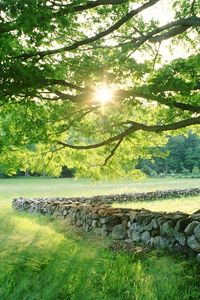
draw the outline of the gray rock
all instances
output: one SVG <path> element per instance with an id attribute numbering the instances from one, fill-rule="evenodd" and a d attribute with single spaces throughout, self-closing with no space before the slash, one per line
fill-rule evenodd
<path id="1" fill-rule="evenodd" d="M 149 223 L 150 223 L 152 217 L 150 216 L 149 215 L 149 214 L 145 212 L 145 213 L 136 214 L 138 215 L 135 217 L 136 221 L 142 225 L 143 227 Z"/>
<path id="2" fill-rule="evenodd" d="M 100 221 L 99 221 L 98 220 L 96 225 L 99 229 L 102 225 Z"/>
<path id="3" fill-rule="evenodd" d="M 151 236 L 153 237 L 161 235 L 160 234 L 160 228 L 156 228 L 158 229 L 153 229 L 151 232 Z"/>
<path id="4" fill-rule="evenodd" d="M 122 226 L 126 229 L 127 227 L 128 221 L 124 219 L 122 222 Z"/>
<path id="5" fill-rule="evenodd" d="M 164 223 L 160 226 L 160 231 L 161 235 L 173 236 L 174 224 L 174 222 L 170 220 L 171 221 L 168 221 Z"/>
<path id="6" fill-rule="evenodd" d="M 137 227 L 137 223 L 135 221 L 134 223 L 130 223 L 130 224 L 129 228 L 135 230 Z"/>
<path id="7" fill-rule="evenodd" d="M 159 227 L 157 222 L 156 219 L 152 219 L 151 224 L 152 224 L 152 228 L 155 229 L 157 229 Z"/>
<path id="8" fill-rule="evenodd" d="M 76 219 L 76 225 L 77 227 L 81 227 L 83 224 L 82 220 L 78 219 L 77 221 Z"/>
<path id="9" fill-rule="evenodd" d="M 89 219 L 87 219 L 87 222 L 91 227 L 93 220 Z"/>
<path id="10" fill-rule="evenodd" d="M 149 231 L 144 231 L 141 236 L 141 238 L 142 242 L 146 244 L 150 244 L 150 235 Z"/>
<path id="11" fill-rule="evenodd" d="M 198 262 L 200 263 L 200 253 L 198 253 L 196 257 Z"/>
<path id="12" fill-rule="evenodd" d="M 128 238 L 131 238 L 133 230 L 131 229 L 127 229 Z"/>
<path id="13" fill-rule="evenodd" d="M 144 227 L 148 226 L 148 228 L 149 226 L 151 230 L 152 228 L 152 223 L 151 225 L 152 217 L 151 212 L 150 215 L 147 214 L 145 219 L 142 221 L 141 225 Z"/>
<path id="14" fill-rule="evenodd" d="M 173 214 L 173 219 L 176 220 L 178 220 L 184 217 L 188 217 L 189 215 L 185 213 L 177 211 L 177 213 L 176 211 L 174 216 Z"/>
<path id="15" fill-rule="evenodd" d="M 152 220 L 151 221 L 151 222 L 144 226 L 144 230 L 147 230 L 148 231 L 153 229 L 154 228 Z"/>
<path id="16" fill-rule="evenodd" d="M 90 226 L 89 225 L 85 223 L 84 225 L 83 223 L 83 228 L 86 232 L 90 231 Z"/>
<path id="17" fill-rule="evenodd" d="M 179 242 L 174 243 L 170 248 L 170 251 L 179 252 L 184 252 L 184 248 L 186 247 L 182 246 Z"/>
<path id="18" fill-rule="evenodd" d="M 186 238 L 184 233 L 182 232 L 178 232 L 175 230 L 173 231 L 175 240 L 179 242 L 182 246 L 185 246 L 186 242 Z"/>
<path id="19" fill-rule="evenodd" d="M 158 225 L 160 226 L 167 221 L 167 219 L 163 217 L 160 217 L 156 219 Z"/>
<path id="20" fill-rule="evenodd" d="M 199 239 L 200 241 L 200 224 L 199 224 L 195 227 L 194 232 L 194 234 L 198 241 Z"/>
<path id="21" fill-rule="evenodd" d="M 102 228 L 97 228 L 97 227 L 93 229 L 94 233 L 98 235 L 103 235 L 103 231 Z"/>
<path id="22" fill-rule="evenodd" d="M 132 241 L 139 242 L 141 240 L 141 236 L 139 232 L 135 230 L 132 230 L 131 239 Z"/>
<path id="23" fill-rule="evenodd" d="M 130 229 L 137 230 L 138 232 L 142 232 L 145 231 L 144 226 L 143 226 L 140 224 L 136 222 L 134 223 L 132 223 L 130 227 Z"/>
<path id="24" fill-rule="evenodd" d="M 116 225 L 121 223 L 121 218 L 117 216 L 113 215 L 109 216 L 99 219 L 101 220 L 99 221 L 103 224 L 105 224 L 109 223 L 111 225 Z"/>
<path id="25" fill-rule="evenodd" d="M 55 218 L 64 218 L 64 216 L 58 211 L 57 211 L 53 213 L 52 217 Z"/>
<path id="26" fill-rule="evenodd" d="M 132 222 L 128 221 L 127 226 L 129 229 L 131 227 L 131 223 Z"/>
<path id="27" fill-rule="evenodd" d="M 67 211 L 68 210 L 63 210 L 63 216 L 66 216 L 68 214 Z"/>
<path id="28" fill-rule="evenodd" d="M 194 213 L 189 217 L 192 219 L 196 221 L 200 221 L 200 213 Z"/>
<path id="29" fill-rule="evenodd" d="M 137 217 L 137 212 L 131 212 L 130 216 L 130 220 L 131 222 L 135 221 L 136 215 Z"/>
<path id="30" fill-rule="evenodd" d="M 183 232 L 186 227 L 187 227 L 190 222 L 190 219 L 188 218 L 184 218 L 179 220 L 178 220 L 176 224 L 175 229 L 177 232 Z"/>
<path id="31" fill-rule="evenodd" d="M 109 235 L 109 232 L 104 230 L 103 229 L 102 227 L 101 230 L 101 235 L 106 237 L 107 236 Z"/>
<path id="32" fill-rule="evenodd" d="M 100 218 L 100 221 L 102 224 L 106 224 L 104 223 L 108 222 L 106 218 L 104 217 L 105 218 Z"/>
<path id="33" fill-rule="evenodd" d="M 167 249 L 169 246 L 169 240 L 167 238 L 159 236 L 156 236 L 154 239 L 153 244 L 155 248 L 160 249 Z"/>
<path id="34" fill-rule="evenodd" d="M 103 224 L 102 227 L 104 231 L 111 232 L 113 230 L 114 226 L 114 225 L 106 223 L 107 224 Z"/>
<path id="35" fill-rule="evenodd" d="M 137 224 L 135 228 L 138 232 L 143 233 L 141 232 L 145 231 L 144 226 L 143 226 L 139 224 Z"/>
<path id="36" fill-rule="evenodd" d="M 99 219 L 99 215 L 95 213 L 94 212 L 91 216 L 91 219 L 94 220 L 98 220 Z"/>
<path id="37" fill-rule="evenodd" d="M 120 240 L 126 238 L 127 234 L 127 233 L 123 225 L 121 224 L 114 226 L 112 233 L 112 238 L 115 239 Z"/>
<path id="38" fill-rule="evenodd" d="M 191 237 L 190 235 L 187 239 L 187 245 L 192 249 L 198 252 L 200 251 L 200 244 L 197 240 L 193 234 Z"/>
<path id="39" fill-rule="evenodd" d="M 193 234 L 193 232 L 195 228 L 198 224 L 200 224 L 198 221 L 193 221 L 189 224 L 188 225 L 185 229 L 184 231 L 187 236 L 188 234 L 188 236 Z"/>
<path id="40" fill-rule="evenodd" d="M 94 219 L 92 222 L 92 227 L 97 227 L 97 223 L 98 221 Z"/>
<path id="41" fill-rule="evenodd" d="M 151 236 L 149 245 L 152 246 L 154 245 L 154 238 L 152 237 Z"/>

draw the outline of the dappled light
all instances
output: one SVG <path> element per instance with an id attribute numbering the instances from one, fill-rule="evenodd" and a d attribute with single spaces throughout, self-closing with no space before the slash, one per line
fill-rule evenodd
<path id="1" fill-rule="evenodd" d="M 0 214 L 0 219 L 4 218 L 4 222 L 0 222 L 1 244 L 0 263 L 0 296 L 1 300 L 14 299 L 22 299 L 25 295 L 30 298 L 36 298 L 45 300 L 54 299 L 77 299 L 98 300 L 102 299 L 109 300 L 114 298 L 120 300 L 139 299 L 156 300 L 174 299 L 179 300 L 184 299 L 199 299 L 200 295 L 197 280 L 193 279 L 193 274 L 198 275 L 197 266 L 189 261 L 183 263 L 182 259 L 168 256 L 161 257 L 156 251 L 151 253 L 137 253 L 113 252 L 107 249 L 108 241 L 90 236 L 83 236 L 64 223 L 56 221 L 52 222 L 48 217 L 33 215 L 13 213 L 8 204 Z M 3 215 L 8 215 L 6 220 Z"/>

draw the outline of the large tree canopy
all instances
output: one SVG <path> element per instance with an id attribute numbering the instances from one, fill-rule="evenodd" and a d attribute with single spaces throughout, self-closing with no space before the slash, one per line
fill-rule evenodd
<path id="1" fill-rule="evenodd" d="M 114 176 L 132 171 L 139 157 L 148 157 L 150 147 L 165 144 L 168 134 L 191 129 L 198 131 L 200 122 L 200 6 L 199 1 L 173 0 L 169 1 L 159 0 L 134 1 L 130 0 L 95 0 L 91 1 L 49 0 L 3 0 L 0 4 L 0 72 L 1 76 L 0 105 L 1 114 L 0 121 L 1 167 L 11 173 L 17 168 L 39 170 L 44 169 L 58 176 L 63 164 L 76 169 L 79 175 L 97 176 L 110 174 Z M 99 87 L 108 88 L 97 97 Z M 106 92 L 110 91 L 110 101 L 106 103 Z"/>

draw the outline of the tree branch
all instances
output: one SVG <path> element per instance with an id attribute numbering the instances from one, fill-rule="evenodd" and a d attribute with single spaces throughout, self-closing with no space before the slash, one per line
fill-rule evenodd
<path id="1" fill-rule="evenodd" d="M 121 133 L 103 141 L 99 143 L 88 145 L 73 145 L 69 144 L 59 141 L 55 141 L 55 143 L 59 144 L 72 149 L 82 150 L 93 149 L 97 148 L 102 147 L 116 141 L 123 139 L 127 136 L 132 133 L 140 130 L 148 132 L 153 132 L 158 133 L 162 132 L 175 130 L 183 128 L 194 125 L 199 125 L 200 123 L 200 115 L 199 117 L 186 119 L 178 122 L 165 125 L 147 125 L 139 123 L 132 121 L 127 121 L 127 125 L 130 124 L 131 126 Z"/>
<path id="2" fill-rule="evenodd" d="M 52 18 L 59 16 L 67 15 L 67 14 L 79 12 L 87 10 L 101 6 L 106 5 L 104 6 L 111 5 L 117 5 L 125 3 L 129 1 L 130 0 L 99 0 L 95 1 L 88 1 L 84 4 L 80 5 L 75 5 L 72 3 L 65 5 L 64 5 L 57 11 L 52 13 Z M 1 24 L 0 25 L 0 34 L 3 33 L 11 32 L 12 31 L 22 27 L 23 25 L 22 21 L 21 23 L 20 23 L 15 20 L 14 20 L 10 22 L 5 22 Z M 34 28 L 37 28 L 39 24 L 35 24 Z M 5 9 L 5 7 L 3 7 L 2 10 L 3 12 Z M 54 9 L 53 7 L 52 5 L 52 9 Z M 59 5 L 54 5 L 57 6 Z"/>
<path id="3" fill-rule="evenodd" d="M 196 113 L 200 113 L 200 107 L 184 103 L 178 102 L 174 100 L 171 98 L 166 98 L 166 99 L 160 96 L 160 97 L 149 93 L 149 94 L 144 93 L 135 91 L 121 90 L 117 91 L 116 92 L 116 97 L 120 99 L 121 100 L 123 100 L 123 98 L 134 97 L 138 97 L 146 99 L 151 101 L 155 101 L 161 104 L 165 105 L 169 107 L 174 107 L 184 110 L 190 111 Z"/>
<path id="4" fill-rule="evenodd" d="M 75 84 L 69 83 L 71 82 L 66 82 L 65 80 L 59 79 L 46 79 L 48 80 L 43 80 L 42 83 L 44 83 L 44 86 L 53 85 L 59 85 L 71 88 L 72 89 L 74 89 L 80 91 L 84 91 L 86 88 L 81 87 Z"/>
<path id="5" fill-rule="evenodd" d="M 71 51 L 76 49 L 80 47 L 80 46 L 87 45 L 100 39 L 108 35 L 117 30 L 129 20 L 142 11 L 158 2 L 159 0 L 149 0 L 151 1 L 145 3 L 137 9 L 133 9 L 114 24 L 106 30 L 102 31 L 90 38 L 88 38 L 78 41 L 73 44 L 69 46 L 60 47 L 60 48 L 42 51 L 35 52 L 31 53 L 24 53 L 14 58 L 19 58 L 28 59 L 33 57 L 38 56 L 42 58 L 47 55 L 51 55 L 67 51 Z"/>
<path id="6" fill-rule="evenodd" d="M 191 12 L 195 17 L 196 13 L 195 12 L 195 8 L 196 0 L 193 0 L 191 6 Z"/>
<path id="7" fill-rule="evenodd" d="M 84 4 L 78 5 L 73 6 L 75 5 L 73 3 L 69 4 L 66 5 L 62 7 L 59 11 L 54 14 L 57 15 L 65 15 L 71 13 L 83 11 L 105 5 L 116 5 L 125 3 L 129 1 L 130 0 L 97 0 L 95 1 L 88 1 Z"/>
<path id="8" fill-rule="evenodd" d="M 122 138 L 118 140 L 118 141 L 111 151 L 108 157 L 106 157 L 104 162 L 102 166 L 105 166 L 108 162 L 114 155 L 116 151 L 122 142 L 124 138 L 122 136 Z"/>
<path id="9" fill-rule="evenodd" d="M 147 34 L 144 37 L 140 38 L 136 41 L 134 40 L 135 45 L 134 46 L 135 50 L 137 49 L 148 40 L 153 43 L 162 41 L 163 40 L 170 38 L 173 36 L 177 35 L 182 32 L 186 31 L 189 27 L 193 27 L 200 26 L 200 18 L 195 16 L 193 16 L 186 18 L 171 22 L 163 26 L 159 27 L 158 27 Z M 169 29 L 171 30 L 160 35 L 157 35 L 160 33 Z M 181 28 L 185 29 L 183 30 L 179 29 Z"/>

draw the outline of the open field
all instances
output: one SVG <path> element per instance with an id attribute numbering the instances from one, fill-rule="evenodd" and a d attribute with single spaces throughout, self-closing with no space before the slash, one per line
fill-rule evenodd
<path id="1" fill-rule="evenodd" d="M 196 196 L 194 197 L 178 198 L 163 200 L 148 201 L 140 202 L 135 202 L 125 203 L 113 204 L 113 207 L 119 207 L 135 209 L 142 208 L 148 209 L 152 211 L 164 211 L 169 212 L 176 211 L 180 211 L 188 213 L 192 213 L 198 210 L 200 210 L 200 196 Z"/>
<path id="2" fill-rule="evenodd" d="M 27 196 L 35 197 L 40 196 L 69 196 L 67 197 L 76 196 L 86 196 L 100 194 L 125 193 L 140 192 L 159 190 L 189 188 L 200 187 L 200 179 L 198 178 L 189 179 L 179 178 L 156 178 L 146 179 L 142 181 L 125 180 L 121 180 L 114 182 L 100 182 L 100 183 L 90 180 L 85 179 L 79 180 L 70 179 L 62 178 L 54 179 L 56 178 L 49 178 L 27 177 L 28 178 L 4 179 L 0 179 L 0 200 L 10 199 L 14 197 Z"/>
<path id="3" fill-rule="evenodd" d="M 62 178 L 62 179 L 41 178 L 33 177 L 29 178 L 4 179 L 0 179 L 0 204 L 11 202 L 11 198 L 23 196 L 21 197 L 62 196 L 70 197 L 75 196 L 85 196 L 101 194 L 126 193 L 142 192 L 160 190 L 200 187 L 200 179 L 198 178 L 191 179 L 177 178 L 158 178 L 146 179 L 142 181 L 130 181 L 124 180 L 113 182 L 102 182 L 98 183 L 87 179 L 78 180 Z M 178 210 L 190 213 L 200 209 L 200 196 L 195 197 L 185 198 L 179 199 L 154 201 L 150 202 L 140 202 L 120 204 L 115 204 L 115 206 L 134 208 L 141 208 L 143 207 L 151 210 L 160 211 L 174 211 Z"/>
<path id="4" fill-rule="evenodd" d="M 111 241 L 91 236 L 86 236 L 76 231 L 64 222 L 53 220 L 47 217 L 14 212 L 10 206 L 12 198 L 20 196 L 63 196 L 99 194 L 125 192 L 141 191 L 177 187 L 199 187 L 199 180 L 160 180 L 131 183 L 122 182 L 118 184 L 108 183 L 94 185 L 89 181 L 76 181 L 65 179 L 9 179 L 0 181 L 0 192 L 1 196 L 0 207 L 0 300 L 7 300 L 94 300 L 164 300 L 171 299 L 200 300 L 200 267 L 194 260 L 177 257 L 156 251 L 148 253 L 136 253 L 112 252 L 107 248 Z"/>

